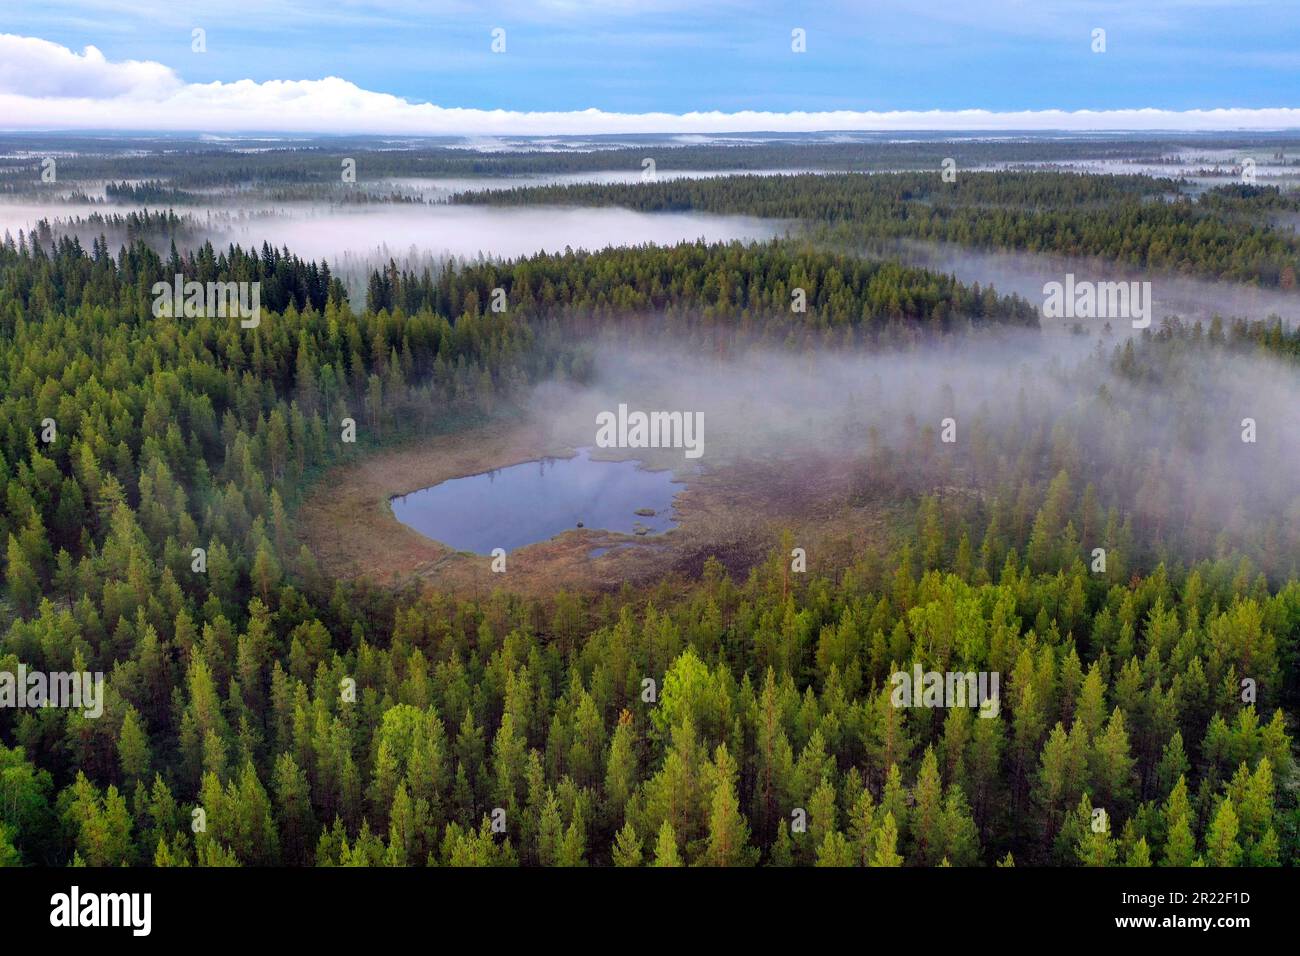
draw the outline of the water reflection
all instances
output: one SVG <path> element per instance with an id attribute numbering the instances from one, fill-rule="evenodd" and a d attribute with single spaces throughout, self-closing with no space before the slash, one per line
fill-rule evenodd
<path id="1" fill-rule="evenodd" d="M 543 459 L 445 482 L 391 500 L 392 510 L 399 521 L 424 535 L 459 550 L 488 555 L 495 548 L 513 549 L 548 539 L 564 531 L 579 527 L 642 535 L 660 534 L 676 526 L 673 516 L 673 498 L 685 485 L 674 481 L 671 471 L 647 471 L 637 462 L 592 460 L 589 448 L 581 448 L 573 458 Z"/>

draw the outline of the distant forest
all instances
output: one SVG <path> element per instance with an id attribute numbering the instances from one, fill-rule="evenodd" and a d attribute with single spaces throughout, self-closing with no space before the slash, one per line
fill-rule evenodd
<path id="1" fill-rule="evenodd" d="M 59 179 L 65 181 L 163 180 L 172 189 L 230 186 L 299 186 L 305 183 L 339 183 L 341 159 L 356 158 L 359 181 L 384 177 L 458 176 L 580 173 L 623 169 L 640 174 L 644 158 L 653 158 L 658 171 L 701 170 L 805 170 L 875 172 L 938 170 L 944 158 L 954 158 L 960 170 L 972 171 L 991 164 L 1098 161 L 1105 160 L 1137 165 L 1184 152 L 1215 154 L 1228 149 L 1283 156 L 1279 161 L 1300 164 L 1300 143 L 1284 138 L 1245 135 L 1210 139 L 1169 137 L 1145 140 L 1106 136 L 1059 140 L 1037 136 L 969 139 L 918 138 L 912 141 L 803 142 L 778 139 L 763 143 L 744 138 L 720 144 L 628 143 L 636 137 L 611 139 L 601 147 L 556 145 L 546 149 L 478 149 L 458 142 L 396 141 L 391 148 L 376 149 L 373 139 L 343 137 L 271 143 L 261 140 L 223 144 L 180 140 L 159 142 L 68 136 L 57 141 Z M 49 143 L 13 134 L 0 134 L 0 185 L 4 191 L 60 191 L 41 183 L 41 162 Z"/>
<path id="2" fill-rule="evenodd" d="M 874 240 L 902 238 L 950 242 L 968 246 L 1099 257 L 1126 266 L 1157 269 L 1294 290 L 1300 264 L 1300 242 L 1293 229 L 1276 229 L 1263 222 L 1267 211 L 1297 208 L 1295 196 L 1285 196 L 1274 186 L 1226 186 L 1207 192 L 1194 201 L 1181 195 L 1177 181 L 1140 176 L 1065 173 L 959 172 L 952 183 L 931 172 L 885 173 L 870 176 L 805 174 L 682 179 L 626 185 L 585 184 L 492 190 L 458 195 L 452 201 L 468 204 L 614 205 L 644 211 L 697 211 L 754 215 L 807 223 L 811 237 L 842 248 L 858 248 Z"/>

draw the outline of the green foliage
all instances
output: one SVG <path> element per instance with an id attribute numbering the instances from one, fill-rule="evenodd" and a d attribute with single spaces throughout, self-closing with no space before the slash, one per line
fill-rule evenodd
<path id="1" fill-rule="evenodd" d="M 105 713 L 0 711 L 0 864 L 182 865 L 915 865 L 1295 864 L 1293 759 L 1283 708 L 1293 707 L 1300 598 L 1286 538 L 1243 505 L 1241 522 L 1217 529 L 1258 559 L 1205 538 L 1205 516 L 1122 507 L 1143 465 L 1083 473 L 1101 427 L 1067 415 L 1059 429 L 987 435 L 958 477 L 978 494 L 941 495 L 934 463 L 871 458 L 869 468 L 906 507 L 892 537 L 821 576 L 784 574 L 786 550 L 736 576 L 710 560 L 700 575 L 611 595 L 474 596 L 396 591 L 326 579 L 297 545 L 292 511 L 319 470 L 356 453 L 337 440 L 339 420 L 355 416 L 366 442 L 395 441 L 482 419 L 497 399 L 579 361 L 566 341 L 592 306 L 615 324 L 635 308 L 744 322 L 762 315 L 780 335 L 828 326 L 902 323 L 972 306 L 975 292 L 917 270 L 859 265 L 793 247 L 687 246 L 481 264 L 439 278 L 434 293 L 389 270 L 392 310 L 353 312 L 324 268 L 267 249 L 178 259 L 187 276 L 261 276 L 275 305 L 253 331 L 229 319 L 149 319 L 149 285 L 172 267 L 140 245 L 115 258 L 67 241 L 56 249 L 0 244 L 0 527 L 6 547 L 0 666 L 105 672 Z M 1294 349 L 1294 334 L 1243 326 L 1212 338 L 1178 329 L 1112 357 L 1120 375 L 1177 377 L 1186 350 Z M 890 673 L 912 667 L 1000 674 L 998 713 L 893 707 Z M 506 277 L 517 311 L 485 313 L 472 296 Z M 777 315 L 796 276 L 809 278 L 810 317 Z M 1082 540 L 1117 540 L 1106 575 L 1085 569 Z M 1018 322 L 1019 305 L 978 294 L 987 315 Z M 35 437 L 45 416 L 58 421 L 59 439 L 47 447 Z M 1103 806 L 1111 826 L 1098 834 L 1083 811 Z M 640 699 L 647 676 L 662 689 L 655 705 Z M 194 572 L 192 548 L 206 549 L 207 573 Z M 1239 694 L 1244 675 L 1258 683 L 1253 703 Z"/>

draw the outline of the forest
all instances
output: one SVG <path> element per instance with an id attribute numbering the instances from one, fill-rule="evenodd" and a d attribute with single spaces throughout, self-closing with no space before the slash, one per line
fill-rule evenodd
<path id="1" fill-rule="evenodd" d="M 543 254 L 414 274 L 391 264 L 370 274 L 365 301 L 352 301 L 329 265 L 269 247 L 179 251 L 37 233 L 0 243 L 0 541 L 4 541 L 0 667 L 105 673 L 103 718 L 60 709 L 0 710 L 0 864 L 116 866 L 1279 866 L 1300 860 L 1294 733 L 1300 629 L 1300 501 L 1286 475 L 1248 465 L 1198 486 L 1195 464 L 1227 449 L 1194 415 L 1248 361 L 1295 376 L 1300 334 L 1278 321 L 1168 322 L 1135 338 L 1103 340 L 1070 378 L 1077 402 L 1022 393 L 1006 416 L 978 411 L 957 457 L 937 457 L 929 423 L 902 421 L 902 445 L 860 436 L 858 501 L 880 507 L 888 534 L 795 575 L 787 539 L 749 568 L 708 560 L 700 572 L 610 591 L 522 598 L 505 587 L 477 597 L 328 577 L 295 531 L 297 509 L 328 468 L 387 446 L 524 414 L 532 387 L 555 377 L 581 384 L 602 374 L 588 343 L 603 335 L 651 348 L 661 335 L 707 351 L 870 352 L 889 358 L 1038 330 L 1034 305 L 925 270 L 855 258 L 841 248 L 869 236 L 903 235 L 1097 254 L 1287 287 L 1295 239 L 1242 218 L 1258 193 L 1162 202 L 1169 183 L 1142 177 L 969 175 L 948 200 L 936 176 L 738 178 L 479 194 L 473 202 L 624 202 L 644 209 L 703 208 L 807 220 L 824 233 L 768 243 L 699 243 Z M 263 322 L 253 330 L 232 319 L 151 317 L 151 284 L 179 272 L 192 279 L 262 282 Z M 889 675 L 910 669 L 1001 673 L 999 713 L 893 707 Z M 1183 410 L 1166 461 L 1147 453 L 1152 425 L 1130 409 L 1160 399 Z M 359 441 L 339 441 L 343 419 L 356 419 Z M 792 289 L 805 290 L 807 311 L 791 310 Z M 509 308 L 488 306 L 499 287 Z"/>
<path id="2" fill-rule="evenodd" d="M 493 176 L 629 169 L 640 174 L 644 157 L 654 157 L 660 170 L 729 170 L 800 169 L 886 171 L 900 168 L 935 169 L 945 157 L 954 156 L 963 168 L 994 162 L 1061 161 L 1091 159 L 1131 163 L 1156 161 L 1181 149 L 1202 149 L 1197 136 L 1140 138 L 1104 135 L 1061 143 L 1048 138 L 970 139 L 955 145 L 948 137 L 928 136 L 905 142 L 867 133 L 827 142 L 811 142 L 789 137 L 743 137 L 720 148 L 712 144 L 690 145 L 651 136 L 593 137 L 597 150 L 584 146 L 485 152 L 468 149 L 463 137 L 423 138 L 401 143 L 401 148 L 378 148 L 372 138 L 356 136 L 304 137 L 274 148 L 249 152 L 239 140 L 223 144 L 182 136 L 161 142 L 107 136 L 69 135 L 60 142 L 69 155 L 62 167 L 69 180 L 140 180 L 165 182 L 173 188 L 338 182 L 340 157 L 356 157 L 359 168 L 377 176 Z M 42 144 L 39 136 L 0 132 L 0 170 L 26 173 L 5 178 L 4 191 L 52 191 L 40 181 L 40 160 L 31 152 Z M 1230 144 L 1240 150 L 1290 151 L 1297 143 L 1293 137 L 1244 134 Z M 1225 145 L 1217 140 L 1203 146 L 1208 151 Z M 518 137 L 519 146 L 529 146 L 529 137 Z"/>
<path id="3" fill-rule="evenodd" d="M 745 214 L 800 221 L 817 241 L 855 250 L 881 240 L 902 238 L 956 243 L 965 247 L 1008 249 L 1094 257 L 1122 265 L 1295 289 L 1300 248 L 1293 230 L 1277 229 L 1262 221 L 1261 211 L 1296 208 L 1294 196 L 1284 196 L 1277 187 L 1217 187 L 1194 199 L 1182 193 L 1176 181 L 1137 175 L 1087 175 L 1065 172 L 962 172 L 950 183 L 931 172 L 874 174 L 870 176 L 819 174 L 734 176 L 619 185 L 584 184 L 490 190 L 456 195 L 452 201 L 470 204 L 613 205 L 646 211 L 691 210 Z"/>

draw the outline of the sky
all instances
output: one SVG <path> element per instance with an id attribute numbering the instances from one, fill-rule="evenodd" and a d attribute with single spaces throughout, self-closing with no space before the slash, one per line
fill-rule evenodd
<path id="1" fill-rule="evenodd" d="M 800 131 L 814 129 L 1214 129 L 1300 127 L 1300 3 L 1293 0 L 691 0 L 42 0 L 38 3 L 0 1 L 0 129 L 36 128 L 428 133 L 528 133 Z M 803 31 L 804 52 L 793 51 L 795 29 Z M 194 30 L 203 30 L 203 51 L 195 51 Z"/>

